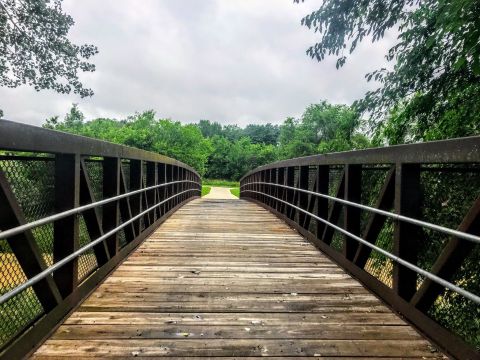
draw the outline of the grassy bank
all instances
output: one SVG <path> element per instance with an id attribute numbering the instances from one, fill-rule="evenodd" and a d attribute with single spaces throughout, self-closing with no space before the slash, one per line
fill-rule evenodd
<path id="1" fill-rule="evenodd" d="M 240 189 L 237 187 L 233 188 L 230 189 L 231 194 L 237 197 L 239 197 Z"/>
<path id="2" fill-rule="evenodd" d="M 211 189 L 211 187 L 209 186 L 202 185 L 201 194 L 202 197 L 210 193 Z"/>
<path id="3" fill-rule="evenodd" d="M 202 184 L 208 186 L 223 187 L 227 187 L 232 188 L 239 187 L 239 182 L 229 180 L 215 179 L 203 179 L 202 182 Z"/>

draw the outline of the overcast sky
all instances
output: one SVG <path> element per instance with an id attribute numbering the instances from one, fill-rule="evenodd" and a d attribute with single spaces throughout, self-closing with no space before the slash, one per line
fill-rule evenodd
<path id="1" fill-rule="evenodd" d="M 385 65 L 384 55 L 391 42 L 388 38 L 373 45 L 369 43 L 362 44 L 341 70 L 335 70 L 335 58 L 329 58 L 319 64 L 304 53 L 319 37 L 300 24 L 301 18 L 319 6 L 321 0 L 308 0 L 303 4 L 295 4 L 290 0 L 64 0 L 64 8 L 76 21 L 70 36 L 75 43 L 92 43 L 99 47 L 99 54 L 92 58 L 97 67 L 96 72 L 82 76 L 84 85 L 93 89 L 95 94 L 92 98 L 82 99 L 75 95 L 57 94 L 51 91 L 37 92 L 28 86 L 15 89 L 0 88 L 0 108 L 4 110 L 5 119 L 39 125 L 48 117 L 55 115 L 63 117 L 73 103 L 77 103 L 88 119 L 99 117 L 110 117 L 121 119 L 140 111 L 154 109 L 159 117 L 188 122 L 204 119 L 243 126 L 249 123 L 280 123 L 288 116 L 299 116 L 308 105 L 324 99 L 336 103 L 351 103 L 375 85 L 366 83 L 364 74 Z"/>

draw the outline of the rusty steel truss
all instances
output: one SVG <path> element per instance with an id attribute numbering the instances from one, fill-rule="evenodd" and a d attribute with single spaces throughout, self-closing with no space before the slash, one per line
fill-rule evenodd
<path id="1" fill-rule="evenodd" d="M 6 359 L 21 358 L 33 350 L 59 323 L 70 312 L 127 256 L 154 230 L 177 209 L 200 194 L 201 184 L 199 174 L 192 168 L 176 160 L 150 152 L 51 130 L 0 120 L 0 337 L 0 357 Z"/>
<path id="2" fill-rule="evenodd" d="M 448 354 L 459 359 L 479 358 L 480 339 L 471 333 L 479 334 L 480 294 L 480 137 L 467 138 L 311 156 L 281 161 L 260 167 L 246 174 L 241 180 L 240 197 L 260 204 L 296 229 L 322 251 L 360 281 L 392 308 L 404 317 Z"/>

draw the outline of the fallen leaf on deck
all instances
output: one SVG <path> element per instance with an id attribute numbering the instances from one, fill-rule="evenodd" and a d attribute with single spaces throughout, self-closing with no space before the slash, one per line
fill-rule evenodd
<path id="1" fill-rule="evenodd" d="M 175 334 L 178 336 L 187 337 L 189 337 L 191 335 L 193 335 L 187 332 L 182 332 L 180 333 Z"/>

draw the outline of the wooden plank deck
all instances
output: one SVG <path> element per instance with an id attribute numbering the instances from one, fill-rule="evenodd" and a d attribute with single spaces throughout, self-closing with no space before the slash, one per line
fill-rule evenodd
<path id="1" fill-rule="evenodd" d="M 207 357 L 254 358 L 258 357 L 287 358 L 299 357 L 314 358 L 438 358 L 442 356 L 411 327 L 382 304 L 379 300 L 281 221 L 259 206 L 242 200 L 196 199 L 180 209 L 137 249 L 58 329 L 32 356 L 37 359 L 102 357 L 135 358 L 160 357 L 184 358 Z"/>

